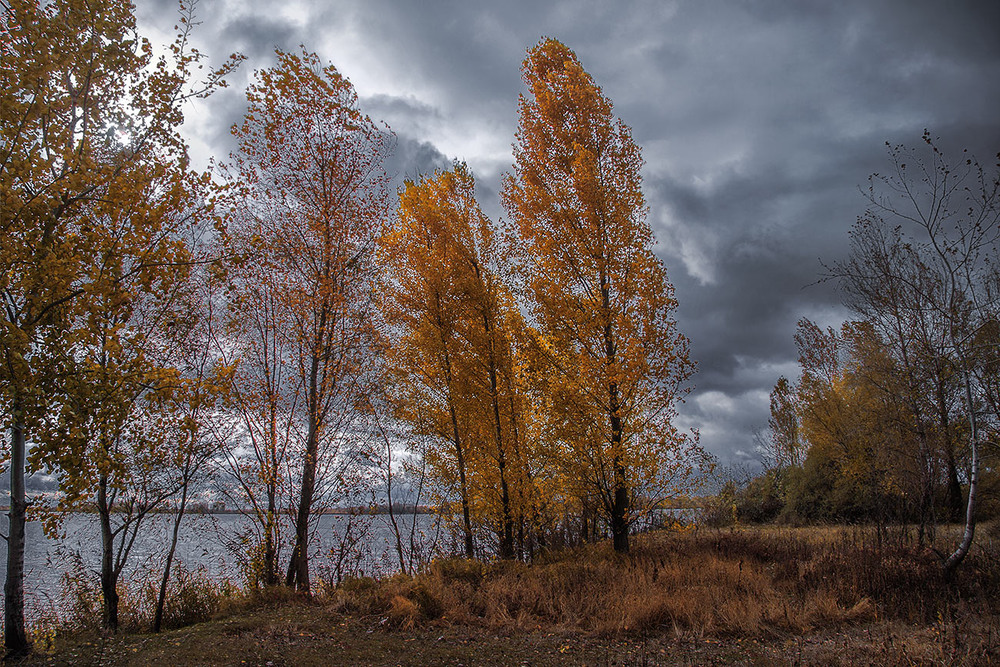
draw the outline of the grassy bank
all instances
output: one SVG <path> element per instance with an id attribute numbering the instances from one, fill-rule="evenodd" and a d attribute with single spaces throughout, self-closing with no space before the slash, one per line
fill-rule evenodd
<path id="1" fill-rule="evenodd" d="M 136 633 L 109 638 L 90 631 L 60 632 L 27 664 L 290 664 L 484 664 L 701 664 L 720 663 L 801 664 L 848 661 L 883 664 L 987 664 L 1000 661 L 1000 546 L 995 528 L 985 528 L 977 547 L 954 581 L 944 581 L 936 553 L 917 546 L 907 532 L 896 530 L 883 535 L 860 528 L 740 529 L 647 534 L 637 539 L 632 554 L 617 557 L 604 543 L 548 555 L 532 564 L 483 563 L 454 559 L 436 561 L 417 576 L 349 580 L 306 601 L 279 590 L 223 603 L 212 620 L 154 636 Z"/>

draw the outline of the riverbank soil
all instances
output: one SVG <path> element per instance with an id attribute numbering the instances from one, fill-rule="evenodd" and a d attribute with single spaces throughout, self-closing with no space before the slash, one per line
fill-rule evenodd
<path id="1" fill-rule="evenodd" d="M 806 664 L 977 665 L 1000 664 L 1000 550 L 994 529 L 987 532 L 953 581 L 942 578 L 939 556 L 903 530 L 888 532 L 854 528 L 784 528 L 667 532 L 642 536 L 629 556 L 620 556 L 601 544 L 551 554 L 530 565 L 449 559 L 436 561 L 414 577 L 400 575 L 382 580 L 356 579 L 328 588 L 309 601 L 278 590 L 223 604 L 212 620 L 155 635 L 139 633 L 104 636 L 93 631 L 58 632 L 24 664 L 29 665 L 608 665 Z"/>
<path id="2" fill-rule="evenodd" d="M 1000 665 L 1000 621 L 996 619 L 967 619 L 924 627 L 895 623 L 867 623 L 838 630 L 766 639 L 671 637 L 669 632 L 659 636 L 610 638 L 576 633 L 521 632 L 501 634 L 470 627 L 409 631 L 385 628 L 377 619 L 346 619 L 321 608 L 295 607 L 267 610 L 172 631 L 159 635 L 139 635 L 65 643 L 55 655 L 34 655 L 25 665 L 113 665 L 117 666 L 256 665 L 264 667 L 302 665 L 484 665 L 599 665 L 616 666 L 737 664 L 742 665 L 827 665 L 850 664 L 893 665 Z"/>

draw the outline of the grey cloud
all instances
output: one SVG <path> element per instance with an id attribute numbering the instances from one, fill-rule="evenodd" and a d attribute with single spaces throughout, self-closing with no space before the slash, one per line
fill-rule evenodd
<path id="1" fill-rule="evenodd" d="M 25 482 L 26 490 L 37 492 L 49 492 L 58 490 L 58 479 L 53 475 L 36 473 L 26 477 Z"/>
<path id="2" fill-rule="evenodd" d="M 45 492 L 52 492 L 58 490 L 58 480 L 56 476 L 42 473 L 26 474 L 25 481 L 25 490 L 30 493 Z M 9 471 L 4 470 L 0 475 L 0 503 L 5 503 L 9 501 L 9 491 L 10 487 L 9 478 Z"/>
<path id="3" fill-rule="evenodd" d="M 395 133 L 419 137 L 426 134 L 430 124 L 442 122 L 442 115 L 439 109 L 417 99 L 385 95 L 377 95 L 363 98 L 359 102 L 361 109 L 369 116 L 377 122 L 385 122 Z"/>
<path id="4" fill-rule="evenodd" d="M 226 20 L 218 34 L 218 39 L 221 46 L 230 52 L 239 52 L 246 56 L 249 62 L 256 63 L 270 59 L 276 47 L 286 51 L 296 49 L 302 42 L 298 26 L 288 20 L 272 14 L 264 15 L 256 14 L 239 16 Z"/>
<path id="5" fill-rule="evenodd" d="M 402 186 L 404 180 L 417 180 L 420 176 L 430 174 L 437 170 L 442 170 L 450 167 L 451 161 L 433 145 L 427 142 L 404 136 L 397 136 L 394 150 L 390 155 L 385 165 L 386 171 L 396 188 Z"/>

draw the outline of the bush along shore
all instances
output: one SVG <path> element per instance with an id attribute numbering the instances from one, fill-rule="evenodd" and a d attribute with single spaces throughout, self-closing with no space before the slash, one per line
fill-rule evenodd
<path id="1" fill-rule="evenodd" d="M 148 634 L 149 591 L 133 591 L 123 601 L 123 626 L 117 635 L 100 632 L 93 591 L 76 589 L 67 612 L 36 625 L 33 655 L 18 664 L 175 665 L 179 664 L 286 665 L 322 664 L 409 665 L 436 664 L 492 665 L 585 664 L 632 665 L 671 664 L 993 664 L 1000 660 L 1000 528 L 988 523 L 966 566 L 948 579 L 934 550 L 918 545 L 913 528 L 850 527 L 684 529 L 639 535 L 630 554 L 616 554 L 609 543 L 597 543 L 544 555 L 529 563 L 448 558 L 432 561 L 414 575 L 346 579 L 338 585 L 325 584 L 309 599 L 282 587 L 247 591 L 213 582 L 190 572 L 178 578 L 164 633 Z"/>

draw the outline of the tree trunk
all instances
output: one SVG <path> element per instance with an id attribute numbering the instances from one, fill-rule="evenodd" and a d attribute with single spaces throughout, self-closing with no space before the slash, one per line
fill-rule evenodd
<path id="1" fill-rule="evenodd" d="M 269 491 L 268 506 L 267 515 L 265 519 L 266 526 L 265 527 L 263 565 L 263 584 L 268 587 L 278 585 L 277 558 L 275 543 L 277 534 L 276 517 L 274 494 Z"/>
<path id="2" fill-rule="evenodd" d="M 501 493 L 502 521 L 499 554 L 501 559 L 510 560 L 514 558 L 514 544 L 513 521 L 509 488 L 506 472 L 506 454 L 504 444 L 501 412 L 499 406 L 499 398 L 495 344 L 494 337 L 495 329 L 491 325 L 488 314 L 484 313 L 483 317 L 485 330 L 489 343 L 489 376 L 498 456 L 497 460 Z"/>
<path id="3" fill-rule="evenodd" d="M 452 371 L 450 357 L 445 347 L 444 361 L 448 394 L 448 406 L 453 429 L 453 441 L 455 446 L 460 480 L 460 490 L 463 518 L 466 557 L 470 559 L 474 558 L 474 546 L 469 504 L 466 474 L 466 464 L 462 447 L 457 415 L 454 399 Z M 442 343 L 445 342 L 442 334 Z"/>
<path id="4" fill-rule="evenodd" d="M 296 518 L 295 533 L 295 541 L 286 578 L 286 586 L 294 586 L 296 590 L 306 593 L 310 593 L 310 588 L 308 544 L 308 525 L 314 493 L 318 451 L 318 435 L 315 424 L 310 424 L 310 429 L 307 440 L 307 445 L 299 504 Z"/>
<path id="5" fill-rule="evenodd" d="M 464 453 L 462 447 L 454 397 L 453 376 L 448 343 L 450 338 L 441 315 L 442 309 L 440 293 L 435 292 L 436 316 L 436 322 L 442 348 L 447 394 L 448 406 L 453 429 L 453 441 L 455 446 L 460 480 L 460 491 L 463 516 L 463 525 L 465 541 L 465 553 L 467 558 L 472 559 L 474 555 L 474 546 L 469 505 Z"/>
<path id="6" fill-rule="evenodd" d="M 510 498 L 508 485 L 505 476 L 505 464 L 502 458 L 500 459 L 499 466 L 501 489 L 502 517 L 502 528 L 500 538 L 500 544 L 499 555 L 502 560 L 510 560 L 514 558 L 514 529 L 512 515 L 510 505 Z"/>
<path id="7" fill-rule="evenodd" d="M 621 463 L 619 457 L 615 457 L 613 463 L 614 485 L 614 500 L 612 509 L 611 526 L 614 550 L 619 553 L 629 553 L 629 546 L 628 523 L 627 517 L 628 505 L 628 494 L 625 482 L 625 470 Z"/>
<path id="8" fill-rule="evenodd" d="M 965 524 L 965 529 L 961 543 L 946 561 L 944 565 L 945 576 L 951 577 L 970 549 L 974 536 L 976 525 L 975 515 L 979 470 L 978 435 L 978 424 L 972 392 L 970 374 L 963 358 L 963 372 L 967 407 L 969 411 L 970 427 L 971 466 Z"/>
<path id="9" fill-rule="evenodd" d="M 920 481 L 921 491 L 918 506 L 919 521 L 918 524 L 918 545 L 923 547 L 925 543 L 925 537 L 931 513 L 933 494 L 931 472 L 931 466 L 925 444 L 922 444 L 919 454 L 919 458 L 921 479 Z"/>
<path id="10" fill-rule="evenodd" d="M 15 400 L 11 408 L 13 423 L 11 427 L 10 499 L 9 520 L 9 527 L 7 539 L 7 568 L 5 585 L 4 620 L 4 630 L 6 654 L 11 658 L 26 655 L 30 648 L 26 634 L 24 619 L 24 595 L 23 582 L 26 514 L 27 504 L 24 481 L 25 471 L 25 445 L 24 428 L 21 422 L 20 406 Z"/>
<path id="11" fill-rule="evenodd" d="M 174 520 L 171 543 L 169 548 L 159 589 L 152 628 L 153 633 L 159 633 L 161 629 L 167 587 L 171 568 L 177 544 L 180 525 L 185 512 L 188 487 L 186 481 L 182 488 L 181 501 Z"/>
<path id="12" fill-rule="evenodd" d="M 286 576 L 286 586 L 294 586 L 296 590 L 308 594 L 311 588 L 309 573 L 309 533 L 308 526 L 315 489 L 315 481 L 318 462 L 318 455 L 321 420 L 320 414 L 322 399 L 320 384 L 320 353 L 314 350 L 311 362 L 308 390 L 309 420 L 300 497 L 295 526 L 295 541 Z M 326 311 L 322 311 L 319 330 L 324 332 L 326 321 Z"/>
<path id="13" fill-rule="evenodd" d="M 392 449 L 390 440 L 386 435 L 378 418 L 378 413 L 372 408 L 375 418 L 377 427 L 386 445 L 387 462 L 386 491 L 387 508 L 394 539 L 396 552 L 400 567 L 400 572 L 405 575 L 409 575 L 409 569 L 405 558 L 401 531 L 395 513 L 394 501 L 392 494 Z"/>
<path id="14" fill-rule="evenodd" d="M 103 626 L 113 632 L 117 632 L 119 624 L 118 614 L 119 598 L 117 591 L 117 572 L 115 571 L 113 557 L 114 537 L 111 526 L 108 499 L 108 474 L 102 473 L 99 479 L 97 506 L 101 529 L 102 553 L 100 577 L 103 602 Z"/>
<path id="15" fill-rule="evenodd" d="M 269 477 L 266 485 L 267 501 L 267 514 L 265 518 L 265 527 L 263 565 L 263 582 L 265 586 L 276 586 L 279 579 L 277 557 L 278 528 L 277 523 L 277 481 L 278 473 L 277 450 L 277 423 L 275 402 L 273 398 L 270 405 L 269 422 L 269 439 L 270 468 L 268 472 Z"/>
<path id="16" fill-rule="evenodd" d="M 474 548 L 473 535 L 468 497 L 468 490 L 466 474 L 466 466 L 460 437 L 456 411 L 449 396 L 449 406 L 453 429 L 453 434 L 457 461 L 459 470 L 461 503 L 462 507 L 466 557 L 470 559 L 474 558 Z"/>
<path id="17" fill-rule="evenodd" d="M 608 404 L 611 432 L 612 470 L 613 478 L 613 500 L 611 510 L 611 527 L 614 550 L 619 553 L 627 553 L 629 549 L 628 528 L 628 511 L 629 501 L 626 480 L 626 472 L 623 461 L 623 439 L 619 397 L 617 381 L 613 379 L 608 384 Z M 610 314 L 610 287 L 602 275 L 601 284 L 603 305 L 607 319 L 604 329 L 604 337 L 606 358 L 610 368 L 614 369 L 616 365 L 616 348 Z"/>

